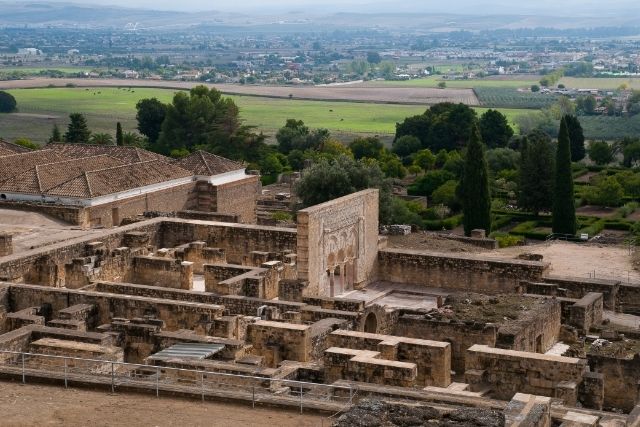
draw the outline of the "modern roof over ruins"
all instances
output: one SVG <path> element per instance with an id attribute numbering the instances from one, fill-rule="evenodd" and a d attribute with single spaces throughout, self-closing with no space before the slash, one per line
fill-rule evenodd
<path id="1" fill-rule="evenodd" d="M 82 144 L 49 144 L 44 149 L 36 151 L 21 151 L 22 147 L 0 141 L 0 192 L 17 194 L 90 199 L 142 187 L 194 176 L 213 176 L 243 169 L 243 164 L 205 152 L 198 151 L 183 159 L 176 160 L 136 147 Z M 10 151 L 16 146 L 16 151 Z"/>

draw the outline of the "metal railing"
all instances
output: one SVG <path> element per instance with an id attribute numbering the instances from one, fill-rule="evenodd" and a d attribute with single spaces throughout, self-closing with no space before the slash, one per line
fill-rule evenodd
<path id="1" fill-rule="evenodd" d="M 200 396 L 203 403 L 207 397 L 215 397 L 251 401 L 252 407 L 261 403 L 298 407 L 301 414 L 304 408 L 340 412 L 352 407 L 358 390 L 352 386 L 340 386 L 268 377 L 262 377 L 184 368 L 138 364 L 107 360 L 82 358 L 67 356 L 0 350 L 0 374 L 20 376 L 25 384 L 29 377 L 53 379 L 63 382 L 65 387 L 69 387 L 69 382 L 108 386 L 113 393 L 121 386 L 154 392 L 157 398 L 161 392 L 179 393 Z"/>

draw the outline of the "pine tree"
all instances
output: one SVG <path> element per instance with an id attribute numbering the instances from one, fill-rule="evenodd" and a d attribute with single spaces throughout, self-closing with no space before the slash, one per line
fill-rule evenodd
<path id="1" fill-rule="evenodd" d="M 116 129 L 116 145 L 120 146 L 124 145 L 123 133 L 122 129 L 121 124 L 120 122 L 117 122 Z"/>
<path id="2" fill-rule="evenodd" d="M 571 235 L 575 235 L 577 231 L 577 225 L 575 207 L 571 162 L 570 139 L 566 120 L 562 118 L 560 125 L 556 158 L 556 168 L 553 207 L 553 215 L 552 224 L 554 233 L 558 233 Z"/>
<path id="3" fill-rule="evenodd" d="M 62 137 L 59 128 L 57 124 L 54 124 L 52 131 L 51 137 L 49 138 L 48 143 L 60 142 L 62 141 Z"/>
<path id="4" fill-rule="evenodd" d="M 572 115 L 566 115 L 565 120 L 567 124 L 569 135 L 570 140 L 571 160 L 575 162 L 579 161 L 585 158 L 586 153 L 585 146 L 585 139 L 582 127 L 577 117 Z"/>
<path id="5" fill-rule="evenodd" d="M 465 233 L 468 237 L 473 229 L 484 229 L 488 234 L 491 230 L 491 199 L 489 186 L 488 169 L 484 148 L 477 125 L 472 128 L 465 161 L 464 172 L 461 182 L 461 192 L 463 208 L 463 221 Z"/>
<path id="6" fill-rule="evenodd" d="M 64 136 L 65 142 L 72 143 L 88 143 L 91 133 L 88 128 L 87 124 L 86 119 L 83 114 L 77 113 L 73 113 L 69 115 L 70 121 L 67 131 Z"/>

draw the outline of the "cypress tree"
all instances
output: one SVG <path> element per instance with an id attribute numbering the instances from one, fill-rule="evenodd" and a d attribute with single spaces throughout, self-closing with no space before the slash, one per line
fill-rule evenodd
<path id="1" fill-rule="evenodd" d="M 520 208 L 533 213 L 537 215 L 541 211 L 551 211 L 553 203 L 554 169 L 554 148 L 553 143 L 546 133 L 539 131 L 533 131 L 521 141 L 521 154 L 520 175 L 519 196 L 518 203 Z"/>
<path id="2" fill-rule="evenodd" d="M 553 203 L 553 216 L 552 220 L 553 232 L 556 233 L 575 235 L 577 231 L 577 225 L 575 207 L 572 170 L 571 169 L 571 162 L 570 139 L 566 120 L 563 118 L 560 124 L 557 149 L 555 181 Z"/>
<path id="3" fill-rule="evenodd" d="M 121 124 L 120 122 L 117 122 L 116 129 L 116 145 L 120 146 L 124 145 L 123 133 L 122 129 Z"/>
<path id="4" fill-rule="evenodd" d="M 491 230 L 491 199 L 489 186 L 488 169 L 485 153 L 478 126 L 474 125 L 472 129 L 466 155 L 463 177 L 461 183 L 461 192 L 463 208 L 463 222 L 465 235 L 469 236 L 474 229 L 484 229 L 488 234 Z"/>
<path id="5" fill-rule="evenodd" d="M 51 137 L 49 138 L 48 143 L 60 142 L 62 141 L 62 137 L 59 128 L 57 124 L 54 124 L 52 131 Z"/>
<path id="6" fill-rule="evenodd" d="M 579 161 L 585 158 L 586 153 L 585 146 L 585 139 L 582 127 L 577 117 L 572 115 L 566 115 L 565 118 L 567 124 L 569 135 L 570 140 L 571 160 L 575 162 Z"/>

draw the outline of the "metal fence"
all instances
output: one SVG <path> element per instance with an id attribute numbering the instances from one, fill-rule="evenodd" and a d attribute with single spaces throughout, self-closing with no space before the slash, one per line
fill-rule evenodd
<path id="1" fill-rule="evenodd" d="M 338 386 L 277 378 L 252 376 L 202 370 L 128 363 L 115 361 L 64 356 L 0 350 L 0 374 L 21 376 L 23 384 L 27 382 L 30 377 L 34 378 L 59 380 L 67 388 L 71 382 L 95 385 L 104 385 L 114 393 L 118 388 L 133 388 L 137 390 L 147 390 L 159 397 L 162 392 L 187 394 L 200 397 L 203 402 L 208 398 L 217 397 L 251 402 L 253 407 L 260 403 L 298 407 L 301 414 L 305 408 L 339 413 L 351 407 L 357 397 L 357 388 L 350 386 Z"/>

